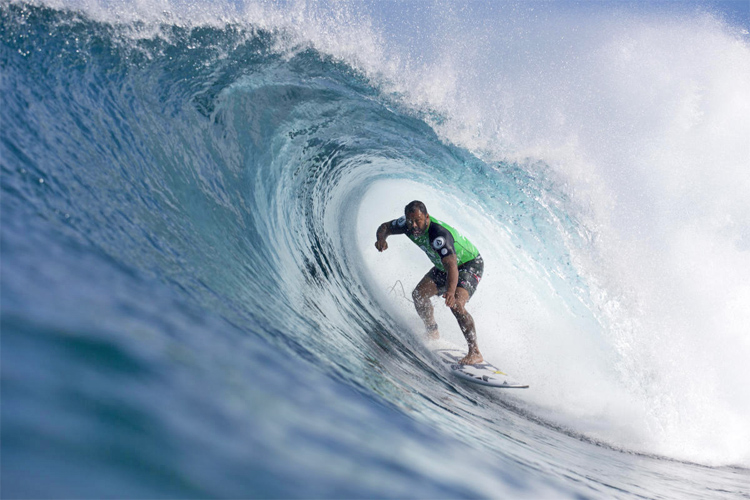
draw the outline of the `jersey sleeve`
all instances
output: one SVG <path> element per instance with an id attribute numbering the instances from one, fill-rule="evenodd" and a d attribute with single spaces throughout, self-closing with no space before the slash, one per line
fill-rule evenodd
<path id="1" fill-rule="evenodd" d="M 407 232 L 406 219 L 405 215 L 400 217 L 400 218 L 390 221 L 389 225 L 390 233 L 393 234 L 404 234 Z"/>
<path id="2" fill-rule="evenodd" d="M 448 256 L 456 254 L 454 243 L 454 239 L 451 233 L 445 228 L 436 224 L 432 224 L 430 230 L 430 243 L 433 249 L 437 252 L 441 259 Z"/>

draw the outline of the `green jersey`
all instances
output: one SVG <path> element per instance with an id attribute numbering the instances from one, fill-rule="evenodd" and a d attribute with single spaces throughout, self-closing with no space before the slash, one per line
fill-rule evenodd
<path id="1" fill-rule="evenodd" d="M 390 222 L 390 234 L 406 234 L 408 238 L 423 250 L 436 268 L 441 271 L 446 272 L 442 263 L 442 258 L 455 254 L 459 266 L 476 258 L 480 254 L 471 242 L 452 227 L 431 216 L 428 230 L 418 236 L 413 235 L 406 225 L 406 218 L 403 216 Z"/>

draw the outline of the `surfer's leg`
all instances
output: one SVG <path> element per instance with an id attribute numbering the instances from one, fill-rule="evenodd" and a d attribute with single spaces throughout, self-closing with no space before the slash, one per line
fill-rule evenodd
<path id="1" fill-rule="evenodd" d="M 456 301 L 451 310 L 457 320 L 461 330 L 468 344 L 468 353 L 466 357 L 461 360 L 460 364 L 474 364 L 483 362 L 483 357 L 478 348 L 476 335 L 475 324 L 473 318 L 466 309 L 465 306 L 470 297 L 469 292 L 461 287 L 456 288 Z"/>
<path id="2" fill-rule="evenodd" d="M 433 340 L 439 338 L 439 332 L 434 317 L 434 310 L 430 298 L 438 294 L 438 290 L 437 286 L 431 277 L 430 272 L 422 278 L 422 279 L 413 292 L 412 295 L 417 312 L 424 323 L 427 331 L 427 337 Z"/>

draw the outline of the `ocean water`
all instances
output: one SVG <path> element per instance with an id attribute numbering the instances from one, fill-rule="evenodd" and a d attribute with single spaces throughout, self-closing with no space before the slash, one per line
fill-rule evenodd
<path id="1" fill-rule="evenodd" d="M 20 498 L 749 498 L 750 491 L 750 16 L 739 3 L 558 2 L 112 2 L 93 1 L 0 1 L 1 497 Z M 485 257 L 485 275 L 470 305 L 483 355 L 530 385 L 528 391 L 500 391 L 462 383 L 443 370 L 425 345 L 409 292 L 431 266 L 419 249 L 395 235 L 382 255 L 374 249 L 375 229 L 415 198 L 471 239 Z M 434 300 L 442 336 L 457 344 L 463 339 L 450 313 Z"/>

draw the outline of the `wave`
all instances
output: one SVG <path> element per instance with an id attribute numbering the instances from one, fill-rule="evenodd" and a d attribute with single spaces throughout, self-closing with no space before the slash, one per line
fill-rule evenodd
<path id="1" fill-rule="evenodd" d="M 150 436 L 158 421 L 176 442 L 181 425 L 222 444 L 207 456 L 226 466 L 221 480 L 194 480 L 201 467 L 169 462 L 178 477 L 165 491 L 194 495 L 242 492 L 241 463 L 250 464 L 256 494 L 299 496 L 301 491 L 261 476 L 326 477 L 316 492 L 399 496 L 420 476 L 430 478 L 422 493 L 459 496 L 517 492 L 511 478 L 518 473 L 522 493 L 537 495 L 551 485 L 522 466 L 540 459 L 518 442 L 556 442 L 546 453 L 621 450 L 721 467 L 750 465 L 750 395 L 746 387 L 750 290 L 748 175 L 750 49 L 746 34 L 709 12 L 638 12 L 609 6 L 529 9 L 511 5 L 357 7 L 353 4 L 182 4 L 161 10 L 158 3 L 109 5 L 14 2 L 2 4 L 2 169 L 3 307 L 4 453 L 21 458 L 27 446 L 8 442 L 8 428 L 27 436 L 51 436 L 79 452 L 96 446 L 98 436 L 65 442 L 77 419 L 96 423 L 104 410 L 86 410 L 106 388 L 140 416 Z M 486 259 L 486 275 L 471 305 L 483 352 L 533 387 L 521 396 L 472 391 L 446 376 L 420 341 L 421 326 L 408 301 L 387 291 L 399 280 L 408 292 L 429 267 L 419 251 L 394 237 L 385 255 L 374 251 L 374 230 L 415 198 L 424 201 L 432 213 L 469 235 Z M 340 455 L 376 462 L 374 477 L 392 478 L 393 467 L 409 471 L 386 490 L 377 478 L 362 488 L 308 458 Z M 414 450 L 449 449 L 456 458 L 421 463 L 408 449 L 392 458 L 392 446 L 362 445 L 382 431 L 384 444 L 406 439 Z M 179 410 L 209 409 L 186 423 L 156 405 L 174 391 Z M 116 424 L 118 449 L 162 460 L 145 446 L 128 448 L 129 434 Z M 436 311 L 443 335 L 459 344 L 462 336 L 448 313 Z M 35 412 L 68 416 L 71 424 L 27 423 Z M 476 462 L 475 448 L 494 458 L 475 470 L 455 464 Z M 38 377 L 28 377 L 23 360 L 46 366 Z M 558 477 L 552 491 L 574 495 L 576 489 Z M 68 386 L 53 381 L 56 373 L 76 372 Z M 301 457 L 291 457 L 290 443 L 307 443 Z M 29 492 L 19 475 L 10 480 L 16 492 Z M 470 451 L 455 445 L 471 428 Z M 557 456 L 552 468 L 580 467 Z M 424 426 L 441 430 L 441 439 L 427 438 Z M 188 453 L 205 450 L 191 439 Z M 235 438 L 253 453 L 232 448 Z M 127 488 L 136 497 L 154 490 Z M 608 458 L 610 474 L 620 459 Z M 121 373 L 138 374 L 125 384 Z"/>

